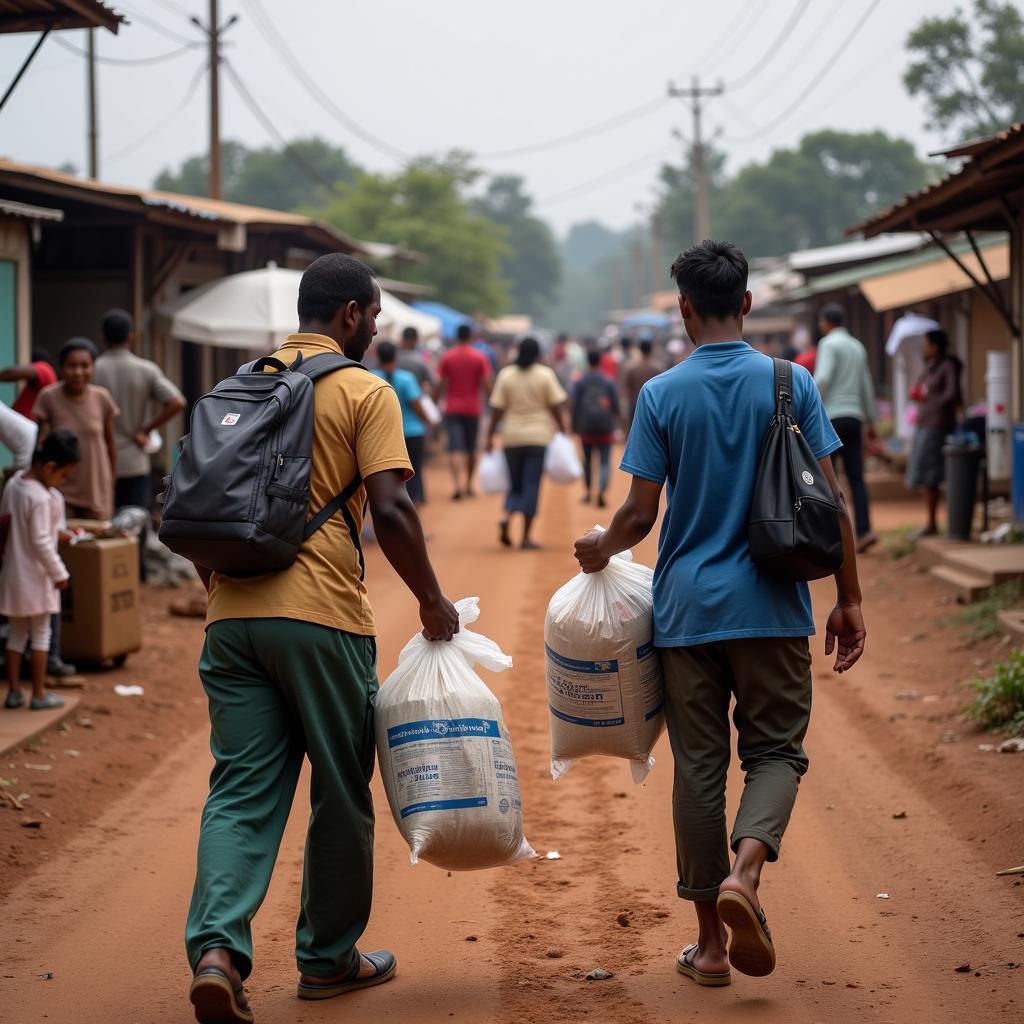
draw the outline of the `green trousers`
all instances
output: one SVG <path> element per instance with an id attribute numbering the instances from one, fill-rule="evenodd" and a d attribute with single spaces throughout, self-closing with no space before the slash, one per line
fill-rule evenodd
<path id="1" fill-rule="evenodd" d="M 737 731 L 737 749 L 746 779 L 730 842 L 734 852 L 743 838 L 759 839 L 769 847 L 768 861 L 777 861 L 782 839 L 794 805 L 800 779 L 809 766 L 802 744 L 809 722 L 811 703 L 810 653 L 807 637 L 734 639 L 690 647 L 660 649 L 665 685 L 666 722 L 675 764 L 673 807 L 679 876 L 678 895 L 692 901 L 716 900 L 719 887 L 731 871 L 726 826 L 726 784 L 731 755 L 729 703 L 735 697 L 734 721 Z"/>
<path id="2" fill-rule="evenodd" d="M 301 904 L 296 931 L 296 954 L 299 971 L 322 978 L 344 971 L 357 963 L 356 943 L 367 924 L 371 906 L 374 815 L 369 786 L 374 760 L 373 704 L 377 690 L 375 640 L 290 619 L 241 619 L 216 622 L 208 629 L 199 671 L 209 702 L 212 753 L 216 761 L 201 822 L 196 880 L 186 928 L 186 951 L 193 970 L 206 949 L 228 948 L 244 980 L 252 971 L 251 922 L 266 895 L 305 755 L 311 763 L 311 814 L 307 834 Z"/>

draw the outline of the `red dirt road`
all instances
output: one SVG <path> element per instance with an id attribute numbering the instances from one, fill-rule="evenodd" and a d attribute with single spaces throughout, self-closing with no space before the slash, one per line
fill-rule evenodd
<path id="1" fill-rule="evenodd" d="M 377 784 L 378 832 L 375 908 L 363 948 L 390 947 L 399 957 L 399 977 L 387 986 L 320 1005 L 297 1002 L 292 947 L 307 800 L 301 787 L 270 894 L 256 921 L 256 969 L 248 987 L 258 1021 L 284 1024 L 333 1020 L 526 1024 L 584 1020 L 624 1024 L 659 1024 L 670 1021 L 857 1022 L 1012 1021 L 1024 1019 L 1024 969 L 1009 965 L 1024 960 L 1024 887 L 994 876 L 994 869 L 1024 860 L 1020 764 L 1002 758 L 975 768 L 972 738 L 925 758 L 936 742 L 921 733 L 950 726 L 892 719 L 892 693 L 911 688 L 943 695 L 946 682 L 925 653 L 909 660 L 899 633 L 915 630 L 928 613 L 919 607 L 900 624 L 891 611 L 905 606 L 882 588 L 866 584 L 870 653 L 849 677 L 833 678 L 815 640 L 816 703 L 808 745 L 811 761 L 780 863 L 768 869 L 762 895 L 779 948 L 779 969 L 768 980 L 736 977 L 730 989 L 700 990 L 674 971 L 674 957 L 694 936 L 692 910 L 676 897 L 670 806 L 671 760 L 664 737 L 656 753 L 659 763 L 645 785 L 633 787 L 625 763 L 585 760 L 557 784 L 550 781 L 542 637 L 543 613 L 550 594 L 571 574 L 570 540 L 594 521 L 594 511 L 577 505 L 575 490 L 548 487 L 540 533 L 547 552 L 524 554 L 497 549 L 494 498 L 455 506 L 439 500 L 427 510 L 432 552 L 450 597 L 481 595 L 481 629 L 515 658 L 515 669 L 486 679 L 504 703 L 521 775 L 528 836 L 538 851 L 559 850 L 562 859 L 452 877 L 424 863 L 413 868 Z M 7 1024 L 161 1024 L 191 1020 L 181 933 L 192 881 L 196 830 L 210 763 L 205 729 L 167 737 L 165 756 L 141 782 L 83 828 L 0 903 L 5 952 L 0 970 L 0 1020 Z M 385 677 L 416 624 L 414 603 L 374 551 L 368 571 L 381 628 L 380 669 Z M 182 673 L 194 673 L 199 624 L 183 623 L 179 648 Z M 982 803 L 994 810 L 1001 827 L 981 833 Z M 614 972 L 610 981 L 588 983 L 582 976 L 595 965 Z M 815 593 L 819 624 L 832 596 L 824 583 Z M 444 478 L 433 477 L 433 494 L 443 495 Z M 650 563 L 653 542 L 638 553 Z"/>

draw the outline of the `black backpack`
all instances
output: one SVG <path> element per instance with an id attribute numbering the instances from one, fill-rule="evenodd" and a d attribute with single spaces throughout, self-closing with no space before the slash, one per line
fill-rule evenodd
<path id="1" fill-rule="evenodd" d="M 284 570 L 294 562 L 303 543 L 339 511 L 343 514 L 362 562 L 358 533 L 348 503 L 362 484 L 360 475 L 309 519 L 309 482 L 313 440 L 315 380 L 339 370 L 364 366 L 340 355 L 326 353 L 303 360 L 301 352 L 291 367 L 270 356 L 245 365 L 196 403 L 179 458 L 167 485 L 159 538 L 169 549 L 199 565 L 228 576 L 244 578 Z"/>
<path id="2" fill-rule="evenodd" d="M 843 546 L 840 515 L 829 484 L 792 414 L 792 366 L 787 360 L 774 358 L 776 411 L 762 443 L 748 526 L 748 535 L 752 559 L 766 572 L 799 581 L 818 579 L 835 573 L 843 564 Z"/>
<path id="3" fill-rule="evenodd" d="M 580 395 L 575 407 L 574 426 L 575 432 L 580 435 L 599 436 L 611 434 L 615 431 L 615 418 L 609 393 L 609 385 L 603 377 L 591 375 L 582 382 Z"/>

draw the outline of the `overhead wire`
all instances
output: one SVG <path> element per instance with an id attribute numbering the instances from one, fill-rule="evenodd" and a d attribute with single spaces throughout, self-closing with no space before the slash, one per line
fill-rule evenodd
<path id="1" fill-rule="evenodd" d="M 498 159 L 521 155 L 556 148 L 594 136 L 631 122 L 669 103 L 670 97 L 663 95 L 613 117 L 563 136 L 541 142 L 519 147 L 487 153 L 479 154 L 481 159 Z"/>
<path id="2" fill-rule="evenodd" d="M 740 8 L 736 17 L 716 39 L 694 65 L 694 70 L 700 70 L 706 67 L 713 57 L 717 57 L 724 44 L 731 41 L 734 46 L 738 45 L 755 26 L 770 5 L 762 0 L 747 0 L 746 6 Z"/>
<path id="3" fill-rule="evenodd" d="M 192 17 L 192 13 L 186 9 L 174 0 L 154 0 L 166 9 L 187 19 Z"/>
<path id="4" fill-rule="evenodd" d="M 607 171 L 598 176 L 546 197 L 535 203 L 538 207 L 554 205 L 581 195 L 587 194 L 604 186 L 621 180 L 642 167 L 648 167 L 654 162 L 665 156 L 664 148 Z"/>
<path id="5" fill-rule="evenodd" d="M 104 155 L 103 160 L 104 165 L 114 164 L 130 154 L 159 134 L 187 109 L 205 75 L 209 65 L 208 61 L 204 59 L 199 65 L 178 105 L 164 118 L 156 125 L 130 143 Z"/>
<path id="6" fill-rule="evenodd" d="M 128 16 L 129 24 L 134 19 L 170 39 L 184 45 L 193 45 L 197 40 L 187 37 L 168 27 L 161 22 L 126 5 L 119 2 L 118 6 L 123 9 Z"/>
<path id="7" fill-rule="evenodd" d="M 410 156 L 362 126 L 340 108 L 309 73 L 302 62 L 288 44 L 267 13 L 260 0 L 247 0 L 247 5 L 258 29 L 264 36 L 272 49 L 316 102 L 331 116 L 353 134 L 380 152 L 401 163 L 408 162 Z"/>
<path id="8" fill-rule="evenodd" d="M 836 62 L 847 49 L 867 21 L 881 2 L 881 0 L 872 0 L 853 27 L 811 80 L 798 93 L 792 102 L 770 122 L 751 135 L 728 139 L 734 143 L 742 143 L 758 139 L 770 134 L 786 120 L 804 103 L 812 96 L 815 88 L 834 67 Z"/>
<path id="9" fill-rule="evenodd" d="M 312 166 L 295 152 L 292 146 L 262 108 L 257 100 L 228 59 L 222 57 L 222 65 L 243 101 L 254 117 L 277 144 L 282 155 L 291 162 L 314 183 L 333 192 L 338 192 L 337 183 L 326 179 Z"/>
<path id="10" fill-rule="evenodd" d="M 98 54 L 94 56 L 96 62 L 104 65 L 130 67 L 156 65 L 176 58 L 203 46 L 202 43 L 194 42 L 171 51 L 147 57 L 133 58 L 116 58 Z M 84 58 L 89 58 L 88 50 L 83 49 L 60 37 L 55 37 L 54 42 L 63 49 Z"/>
<path id="11" fill-rule="evenodd" d="M 725 83 L 726 89 L 738 89 L 757 78 L 778 54 L 810 6 L 810 0 L 798 0 L 795 8 L 763 55 L 752 67 L 735 79 Z"/>

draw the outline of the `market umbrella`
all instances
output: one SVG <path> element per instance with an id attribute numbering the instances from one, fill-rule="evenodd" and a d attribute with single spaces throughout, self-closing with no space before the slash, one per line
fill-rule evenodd
<path id="1" fill-rule="evenodd" d="M 894 359 L 893 402 L 893 421 L 896 435 L 905 441 L 911 437 L 914 431 L 917 408 L 909 401 L 909 390 L 913 381 L 919 377 L 924 367 L 922 352 L 923 338 L 927 332 L 942 328 L 938 322 L 914 313 L 907 313 L 896 321 L 886 343 L 886 353 Z"/>
<path id="2" fill-rule="evenodd" d="M 297 300 L 302 271 L 280 268 L 271 262 L 266 268 L 231 275 L 198 287 L 160 306 L 159 315 L 170 321 L 170 333 L 181 340 L 227 348 L 270 351 L 276 349 L 282 340 L 297 329 Z M 399 334 L 407 326 L 416 326 L 425 340 L 441 336 L 440 320 L 413 309 L 383 290 L 381 296 L 382 311 L 378 319 L 378 331 Z"/>

